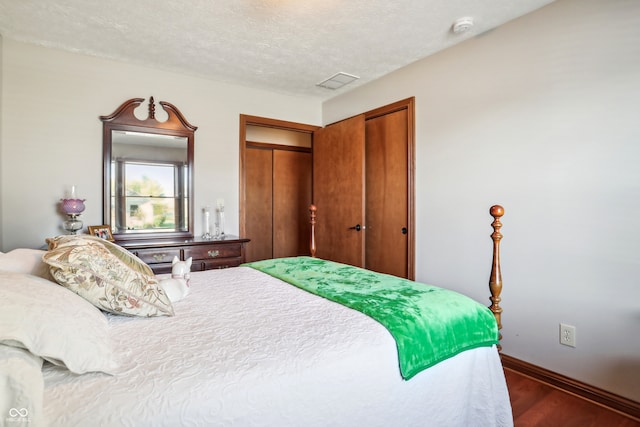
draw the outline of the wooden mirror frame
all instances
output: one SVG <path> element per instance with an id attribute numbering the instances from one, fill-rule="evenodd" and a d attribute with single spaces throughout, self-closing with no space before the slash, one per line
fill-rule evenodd
<path id="1" fill-rule="evenodd" d="M 156 119 L 154 97 L 149 97 L 148 116 L 144 121 L 137 118 L 134 112 L 146 98 L 134 98 L 125 102 L 110 115 L 99 117 L 103 124 L 103 224 L 111 224 L 111 185 L 112 137 L 114 131 L 139 132 L 143 133 L 184 137 L 187 139 L 187 159 L 188 171 L 187 175 L 188 191 L 188 211 L 187 215 L 188 225 L 186 231 L 149 232 L 141 232 L 113 233 L 113 237 L 117 241 L 165 239 L 186 238 L 185 239 L 193 238 L 194 232 L 194 187 L 193 183 L 194 149 L 194 133 L 197 127 L 190 124 L 176 107 L 168 102 L 160 101 L 159 103 L 168 115 L 168 120 L 161 122 Z"/>

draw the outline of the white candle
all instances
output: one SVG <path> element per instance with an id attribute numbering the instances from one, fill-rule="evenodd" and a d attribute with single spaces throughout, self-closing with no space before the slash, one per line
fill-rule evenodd
<path id="1" fill-rule="evenodd" d="M 76 197 L 76 186 L 74 185 L 72 185 L 70 189 L 70 195 L 69 195 L 71 199 L 75 199 Z"/>
<path id="2" fill-rule="evenodd" d="M 205 234 L 208 234 L 210 230 L 210 213 L 208 208 L 205 208 L 205 212 L 204 215 L 205 219 L 204 230 L 205 230 Z"/>
<path id="3" fill-rule="evenodd" d="M 218 198 L 217 201 L 217 207 L 220 212 L 223 212 L 224 210 L 224 199 L 220 198 Z"/>

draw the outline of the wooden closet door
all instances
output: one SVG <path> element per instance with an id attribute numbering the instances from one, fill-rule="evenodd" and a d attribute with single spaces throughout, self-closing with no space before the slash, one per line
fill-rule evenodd
<path id="1" fill-rule="evenodd" d="M 311 202 L 312 180 L 312 153 L 295 151 L 273 150 L 273 258 L 296 256 L 309 254 L 309 237 L 310 233 L 309 214 L 309 206 Z"/>
<path id="2" fill-rule="evenodd" d="M 364 230 L 358 231 L 352 227 L 364 225 L 364 196 L 365 128 L 364 115 L 360 115 L 328 126 L 314 133 L 313 148 L 313 199 L 317 209 L 316 240 L 318 257 L 357 266 L 364 267 Z"/>
<path id="3" fill-rule="evenodd" d="M 273 151 L 267 149 L 247 148 L 245 152 L 245 184 L 246 188 L 245 217 L 245 235 L 252 240 L 246 245 L 245 260 L 249 262 L 272 258 L 273 250 L 273 242 L 272 238 L 273 232 L 272 220 L 273 204 L 272 194 L 273 180 Z"/>
<path id="4" fill-rule="evenodd" d="M 366 120 L 366 219 L 365 268 L 402 277 L 408 277 L 408 234 L 409 230 L 408 169 L 407 110 L 403 109 Z"/>

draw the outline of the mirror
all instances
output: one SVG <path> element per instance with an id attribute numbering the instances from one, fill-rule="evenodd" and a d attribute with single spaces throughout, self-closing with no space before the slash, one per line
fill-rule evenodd
<path id="1" fill-rule="evenodd" d="M 110 225 L 114 239 L 120 241 L 139 239 L 178 238 L 193 238 L 193 152 L 195 127 L 188 123 L 176 107 L 162 100 L 160 104 L 169 117 L 166 121 L 158 121 L 155 117 L 155 104 L 152 96 L 149 100 L 148 119 L 140 120 L 133 114 L 145 98 L 137 98 L 124 102 L 112 115 L 99 117 L 103 122 L 103 222 Z"/>

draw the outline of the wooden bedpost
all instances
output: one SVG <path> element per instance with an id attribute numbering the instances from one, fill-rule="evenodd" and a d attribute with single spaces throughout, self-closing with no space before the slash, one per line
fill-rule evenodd
<path id="1" fill-rule="evenodd" d="M 500 331 L 502 327 L 501 318 L 502 309 L 499 304 L 501 300 L 500 296 L 502 289 L 502 282 L 500 262 L 500 242 L 503 236 L 500 231 L 502 224 L 500 220 L 504 213 L 504 208 L 499 205 L 495 205 L 490 208 L 490 213 L 494 220 L 491 224 L 494 230 L 491 235 L 493 242 L 493 257 L 492 266 L 489 284 L 491 295 L 490 299 L 492 303 L 489 307 L 493 313 L 497 321 L 498 329 Z M 500 343 L 497 344 L 498 352 L 502 349 Z M 499 332 L 499 340 L 503 337 Z"/>
<path id="2" fill-rule="evenodd" d="M 317 209 L 315 205 L 311 204 L 309 208 L 310 214 L 310 224 L 311 228 L 310 239 L 310 251 L 311 257 L 315 257 L 316 251 L 315 231 L 316 217 L 316 213 Z"/>

